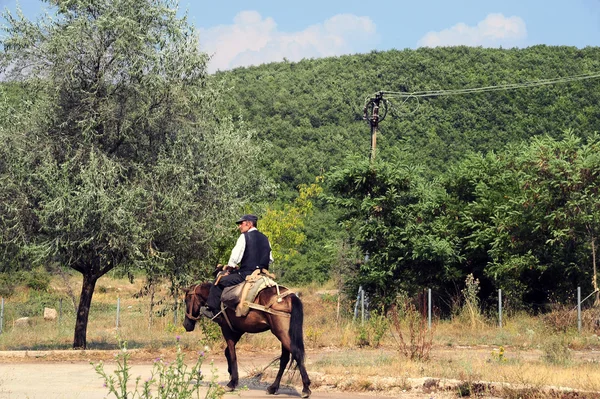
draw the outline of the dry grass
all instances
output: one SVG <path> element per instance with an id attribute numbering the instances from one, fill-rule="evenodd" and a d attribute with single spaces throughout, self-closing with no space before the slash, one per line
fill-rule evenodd
<path id="1" fill-rule="evenodd" d="M 339 319 L 337 294 L 331 286 L 297 288 L 305 306 L 305 337 L 310 371 L 338 377 L 348 389 L 367 391 L 386 391 L 385 386 L 404 387 L 410 379 L 427 377 L 462 381 L 465 389 L 474 389 L 478 381 L 509 383 L 515 388 L 504 388 L 502 397 L 534 397 L 548 386 L 565 387 L 600 393 L 600 339 L 593 329 L 593 315 L 588 315 L 582 334 L 565 323 L 572 315 L 558 315 L 535 318 L 525 314 L 516 314 L 506 318 L 502 330 L 493 322 L 480 316 L 477 328 L 466 327 L 461 319 L 435 321 L 430 360 L 411 360 L 404 356 L 389 328 L 382 333 L 384 317 L 363 324 L 351 318 L 352 302 L 341 301 Z M 208 323 L 191 334 L 185 334 L 181 322 L 184 313 L 181 306 L 174 322 L 173 299 L 169 297 L 167 285 L 157 286 L 153 322 L 149 323 L 150 300 L 148 296 L 138 296 L 143 283 L 105 277 L 99 281 L 93 300 L 87 338 L 90 349 L 116 349 L 121 339 L 127 341 L 130 348 L 141 348 L 150 352 L 161 352 L 175 347 L 175 337 L 180 335 L 183 348 L 195 349 L 207 342 L 221 350 L 224 346 L 214 324 Z M 31 350 L 70 349 L 73 337 L 74 311 L 66 292 L 65 282 L 57 277 L 45 298 L 36 297 L 30 290 L 19 288 L 11 298 L 5 299 L 4 331 L 0 336 L 0 350 Z M 32 316 L 33 326 L 26 328 L 13 328 L 13 321 L 20 316 L 19 310 L 31 311 L 32 307 L 51 304 L 35 302 L 64 297 L 62 321 L 46 322 L 40 314 Z M 269 333 L 245 335 L 237 346 L 243 351 L 257 351 L 277 355 L 281 343 Z M 79 292 L 80 284 L 75 275 L 68 283 L 72 292 Z M 115 329 L 117 297 L 120 302 L 119 328 Z M 505 348 L 502 357 L 497 356 L 499 347 Z M 524 391 L 536 393 L 524 395 Z"/>

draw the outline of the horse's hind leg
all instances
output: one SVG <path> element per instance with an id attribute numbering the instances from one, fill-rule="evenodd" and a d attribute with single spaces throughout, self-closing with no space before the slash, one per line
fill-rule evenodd
<path id="1" fill-rule="evenodd" d="M 311 394 L 312 393 L 309 387 L 311 382 L 310 381 L 308 374 L 305 367 L 304 362 L 298 363 L 298 368 L 300 372 L 302 380 L 303 386 L 303 388 L 301 396 L 303 398 L 308 398 Z"/>
<path id="2" fill-rule="evenodd" d="M 288 363 L 290 358 L 290 352 L 282 346 L 282 351 L 280 359 L 280 366 L 275 380 L 272 385 L 267 388 L 267 394 L 276 394 L 280 386 L 280 382 L 283 374 Z"/>
<path id="3" fill-rule="evenodd" d="M 231 358 L 229 350 L 229 347 L 226 347 L 224 353 L 227 361 L 228 369 L 228 373 L 230 376 L 232 372 L 231 363 Z"/>

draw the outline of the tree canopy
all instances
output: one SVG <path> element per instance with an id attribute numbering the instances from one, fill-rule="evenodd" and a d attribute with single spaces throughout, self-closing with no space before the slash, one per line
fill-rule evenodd
<path id="1" fill-rule="evenodd" d="M 261 172 L 253 168 L 252 159 L 260 152 L 250 130 L 241 129 L 219 111 L 218 89 L 206 74 L 207 56 L 199 50 L 197 35 L 185 19 L 177 16 L 176 2 L 168 0 L 71 0 L 51 2 L 55 15 L 32 22 L 20 15 L 6 15 L 8 22 L 7 36 L 2 39 L 2 69 L 8 79 L 21 83 L 23 96 L 15 119 L 5 118 L 1 131 L 11 145 L 1 147 L 7 155 L 0 169 L 2 184 L 0 195 L 4 200 L 2 211 L 2 245 L 6 257 L 16 252 L 38 262 L 55 262 L 81 272 L 83 279 L 73 346 L 85 347 L 88 314 L 96 280 L 110 270 L 140 268 L 184 276 L 192 265 L 210 261 L 213 242 L 230 230 L 226 223 L 245 201 L 249 201 L 266 186 Z"/>

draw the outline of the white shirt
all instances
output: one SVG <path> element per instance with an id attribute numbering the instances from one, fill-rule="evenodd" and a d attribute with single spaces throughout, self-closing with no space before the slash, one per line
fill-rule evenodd
<path id="1" fill-rule="evenodd" d="M 245 250 L 246 245 L 246 241 L 244 235 L 245 234 L 240 234 L 230 256 L 228 263 L 228 267 L 237 267 L 241 261 Z M 272 264 L 274 260 L 272 254 L 272 250 L 269 255 L 269 264 Z M 246 232 L 250 232 L 256 230 L 257 230 L 254 226 Z"/>

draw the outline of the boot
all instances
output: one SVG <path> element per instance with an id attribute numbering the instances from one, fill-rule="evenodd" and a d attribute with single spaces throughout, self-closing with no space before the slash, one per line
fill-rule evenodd
<path id="1" fill-rule="evenodd" d="M 202 306 L 200 309 L 200 314 L 210 319 L 213 319 L 215 316 L 214 312 L 209 308 L 206 306 Z"/>

